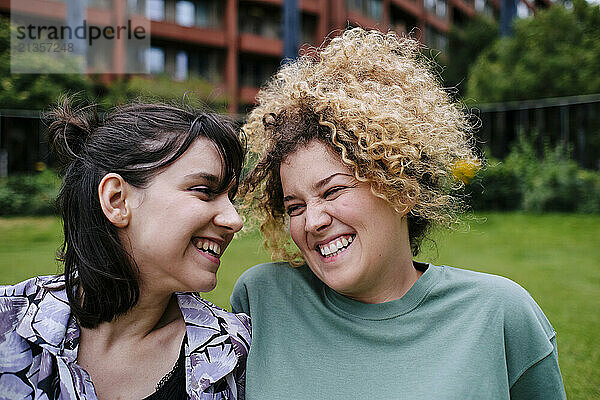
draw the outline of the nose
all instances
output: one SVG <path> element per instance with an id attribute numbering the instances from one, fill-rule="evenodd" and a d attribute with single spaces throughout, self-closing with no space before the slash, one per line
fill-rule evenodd
<path id="1" fill-rule="evenodd" d="M 233 205 L 227 194 L 228 193 L 224 193 L 218 202 L 218 211 L 213 220 L 216 225 L 225 228 L 233 233 L 240 231 L 243 226 L 243 222 L 240 216 Z"/>
<path id="2" fill-rule="evenodd" d="M 313 204 L 309 205 L 307 204 L 305 212 L 305 230 L 308 232 L 317 232 L 321 231 L 331 224 L 332 220 L 331 216 L 326 212 L 323 205 L 319 204 Z"/>

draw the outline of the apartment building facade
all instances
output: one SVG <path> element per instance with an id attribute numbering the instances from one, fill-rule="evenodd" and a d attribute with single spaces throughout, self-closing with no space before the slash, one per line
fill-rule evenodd
<path id="1" fill-rule="evenodd" d="M 122 17 L 124 7 L 131 14 L 148 18 L 151 22 L 151 47 L 147 52 L 145 61 L 151 74 L 166 74 L 179 81 L 194 76 L 202 78 L 226 92 L 231 113 L 243 112 L 252 105 L 259 88 L 279 66 L 283 55 L 281 19 L 284 0 L 88 0 L 88 18 L 91 23 L 108 23 Z M 464 23 L 476 13 L 483 13 L 498 18 L 502 0 L 297 0 L 301 23 L 301 44 L 319 46 L 327 35 L 336 33 L 348 26 L 356 26 L 409 33 L 433 48 L 443 51 L 447 44 L 446 36 L 451 25 Z M 35 0 L 27 2 L 31 12 L 50 18 L 58 18 L 66 14 L 67 0 Z M 537 7 L 550 5 L 550 0 L 517 0 L 517 14 L 522 17 L 530 16 Z M 129 56 L 117 46 L 105 55 L 107 63 L 123 64 L 123 59 Z M 9 13 L 11 0 L 0 0 L 0 13 Z M 19 7 L 20 2 L 12 1 L 12 8 Z"/>

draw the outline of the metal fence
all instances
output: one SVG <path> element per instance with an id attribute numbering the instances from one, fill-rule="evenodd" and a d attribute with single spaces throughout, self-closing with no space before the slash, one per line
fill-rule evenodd
<path id="1" fill-rule="evenodd" d="M 39 111 L 19 110 L 0 110 L 0 178 L 10 174 L 33 171 L 36 167 L 36 164 L 40 162 L 50 163 L 47 143 L 44 137 L 44 128 Z"/>
<path id="2" fill-rule="evenodd" d="M 572 152 L 571 156 L 583 167 L 590 169 L 600 169 L 600 94 L 479 105 L 474 110 L 481 120 L 481 126 L 477 133 L 479 143 L 489 151 L 492 156 L 502 159 L 510 150 L 510 146 L 520 131 L 535 137 L 535 141 L 540 155 L 545 145 L 553 146 L 561 142 L 568 145 Z M 40 162 L 52 165 L 44 133 L 45 128 L 39 111 L 11 110 L 0 110 L 0 177 L 10 174 L 33 171 L 38 167 Z"/>
<path id="3" fill-rule="evenodd" d="M 481 127 L 477 133 L 483 146 L 487 148 L 494 157 L 501 158 L 505 156 L 510 149 L 510 145 L 516 138 L 520 131 L 528 135 L 534 135 L 537 147 L 540 154 L 545 145 L 551 146 L 561 143 L 566 144 L 571 151 L 571 155 L 582 167 L 590 169 L 600 169 L 600 94 L 591 95 L 566 97 L 479 105 L 477 109 L 481 120 Z"/>

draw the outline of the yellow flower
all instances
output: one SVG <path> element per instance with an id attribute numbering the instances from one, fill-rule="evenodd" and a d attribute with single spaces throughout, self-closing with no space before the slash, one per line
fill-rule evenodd
<path id="1" fill-rule="evenodd" d="M 452 170 L 453 176 L 458 180 L 465 184 L 470 183 L 474 177 L 481 167 L 481 162 L 478 160 L 472 160 L 468 159 L 466 160 L 460 160 L 454 163 Z"/>

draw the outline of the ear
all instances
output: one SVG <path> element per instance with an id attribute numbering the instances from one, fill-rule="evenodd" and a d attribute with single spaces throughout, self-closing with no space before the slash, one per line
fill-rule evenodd
<path id="1" fill-rule="evenodd" d="M 395 205 L 394 210 L 403 218 L 407 218 L 407 217 L 410 212 L 414 207 L 416 203 L 416 199 L 412 198 L 406 198 L 406 202 L 402 207 L 396 206 Z"/>
<path id="2" fill-rule="evenodd" d="M 127 197 L 130 193 L 129 186 L 119 174 L 113 173 L 109 173 L 104 176 L 98 186 L 98 192 L 100 204 L 104 214 L 112 224 L 119 228 L 125 228 L 130 222 L 131 212 Z"/>
<path id="3" fill-rule="evenodd" d="M 408 190 L 404 192 L 401 196 L 403 205 L 403 207 L 395 207 L 395 210 L 405 218 L 415 206 L 421 193 L 420 189 L 413 187 L 413 190 Z"/>

